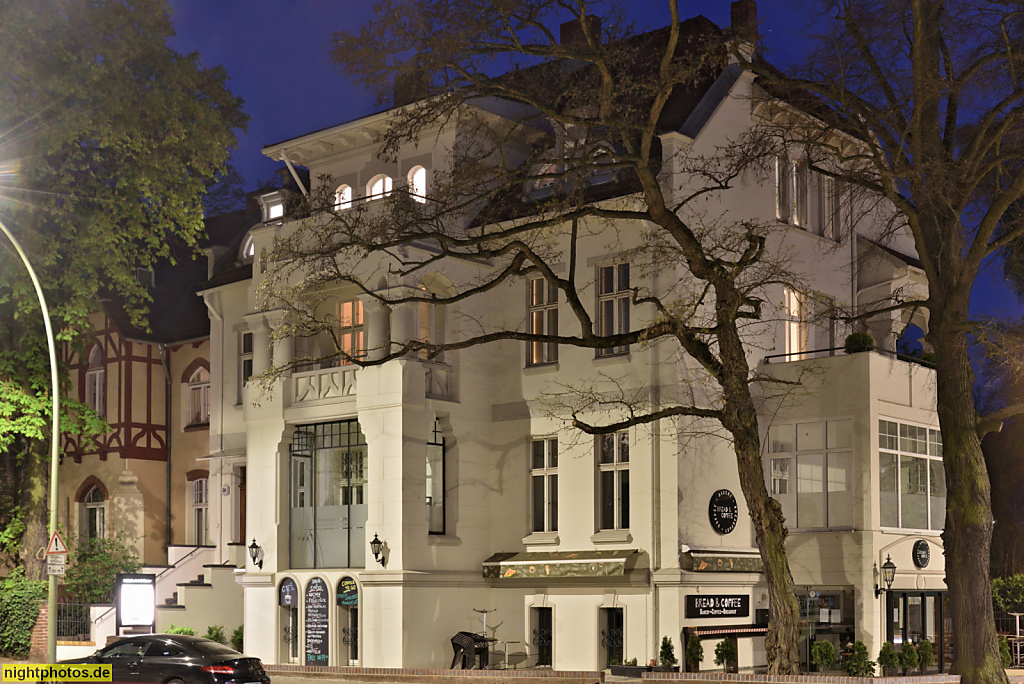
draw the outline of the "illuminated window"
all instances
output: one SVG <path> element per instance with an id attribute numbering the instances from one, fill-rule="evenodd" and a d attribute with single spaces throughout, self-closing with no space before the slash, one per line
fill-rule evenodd
<path id="1" fill-rule="evenodd" d="M 529 281 L 530 285 L 529 322 L 529 333 L 537 335 L 558 335 L 558 290 L 556 286 L 543 278 L 536 278 Z M 558 357 L 558 345 L 553 342 L 533 341 L 528 344 L 528 365 L 538 365 L 556 362 Z"/>
<path id="2" fill-rule="evenodd" d="M 338 363 L 345 365 L 352 363 L 352 360 L 362 358 L 365 352 L 365 334 L 363 324 L 363 304 L 359 299 L 340 301 L 337 309 L 338 331 L 338 339 L 341 355 Z"/>
<path id="3" fill-rule="evenodd" d="M 445 441 L 441 431 L 440 422 L 435 419 L 432 435 L 426 446 L 426 510 L 429 534 L 446 534 L 446 507 L 445 496 L 446 484 Z"/>
<path id="4" fill-rule="evenodd" d="M 801 293 L 786 287 L 784 293 L 785 352 L 789 361 L 804 359 L 804 354 L 807 350 L 807 328 L 805 296 Z"/>
<path id="5" fill-rule="evenodd" d="M 367 186 L 367 200 L 373 200 L 380 199 L 390 194 L 392 190 L 393 181 L 390 177 L 384 174 L 379 174 L 371 179 Z"/>
<path id="6" fill-rule="evenodd" d="M 427 183 L 426 169 L 422 166 L 416 166 L 409 172 L 408 176 L 409 192 L 416 201 L 422 203 L 426 201 L 426 181 Z"/>
<path id="7" fill-rule="evenodd" d="M 190 416 L 189 425 L 209 424 L 210 408 L 210 372 L 204 368 L 198 368 L 189 379 L 189 396 Z"/>
<path id="8" fill-rule="evenodd" d="M 352 188 L 348 185 L 344 184 L 339 186 L 335 192 L 335 203 L 334 208 L 339 211 L 349 209 L 352 205 Z"/>
<path id="9" fill-rule="evenodd" d="M 426 302 L 420 302 L 418 313 L 418 340 L 424 343 L 435 347 L 445 344 L 445 305 Z M 441 352 L 433 356 L 433 360 L 437 362 L 443 362 L 445 353 Z M 425 359 L 429 356 L 428 350 L 422 350 L 419 355 Z"/>
<path id="10" fill-rule="evenodd" d="M 242 390 L 245 384 L 252 377 L 254 372 L 253 357 L 254 341 L 252 332 L 244 332 L 239 334 L 239 368 L 238 397 L 239 404 L 242 400 Z"/>

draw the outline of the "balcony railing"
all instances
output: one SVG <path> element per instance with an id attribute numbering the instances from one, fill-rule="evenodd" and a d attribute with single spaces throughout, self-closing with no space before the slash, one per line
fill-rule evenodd
<path id="1" fill-rule="evenodd" d="M 357 368 L 353 366 L 343 366 L 316 370 L 293 373 L 291 381 L 293 390 L 291 399 L 293 404 L 329 399 L 346 398 L 354 398 L 356 394 L 356 376 Z"/>
<path id="2" fill-rule="evenodd" d="M 762 362 L 766 364 L 824 358 L 848 354 L 843 347 L 828 348 L 770 355 L 764 357 Z M 918 364 L 928 368 L 935 368 L 934 362 L 918 356 L 900 353 L 882 348 L 872 347 L 863 351 L 871 351 L 888 356 L 897 360 Z"/>

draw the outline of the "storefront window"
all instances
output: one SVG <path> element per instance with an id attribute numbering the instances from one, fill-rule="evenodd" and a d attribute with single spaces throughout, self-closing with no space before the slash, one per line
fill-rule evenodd
<path id="1" fill-rule="evenodd" d="M 836 420 L 772 426 L 768 434 L 769 463 L 767 468 L 771 494 L 782 506 L 787 523 L 791 527 L 806 529 L 833 527 L 852 527 L 854 523 L 852 460 L 852 420 Z"/>
<path id="2" fill-rule="evenodd" d="M 367 516 L 366 479 L 366 443 L 357 421 L 351 420 L 297 427 L 291 445 L 290 559 L 292 568 L 365 567 L 365 524 Z"/>
<path id="3" fill-rule="evenodd" d="M 879 488 L 880 526 L 887 527 L 932 530 L 941 530 L 944 524 L 946 489 L 942 460 L 942 445 L 940 431 L 881 419 L 879 423 Z"/>

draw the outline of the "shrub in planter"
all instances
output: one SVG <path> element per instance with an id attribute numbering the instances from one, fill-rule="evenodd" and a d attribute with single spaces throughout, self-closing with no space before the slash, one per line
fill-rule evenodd
<path id="1" fill-rule="evenodd" d="M 231 638 L 231 645 L 237 652 L 243 652 L 244 638 L 244 625 L 239 625 L 234 631 Z"/>
<path id="2" fill-rule="evenodd" d="M 678 665 L 678 661 L 675 654 L 674 645 L 670 637 L 664 635 L 661 643 L 659 656 L 661 668 L 667 672 Z"/>
<path id="3" fill-rule="evenodd" d="M 922 639 L 917 647 L 917 651 L 919 663 L 918 667 L 920 672 L 923 673 L 934 664 L 934 649 L 932 643 L 926 639 Z"/>
<path id="4" fill-rule="evenodd" d="M 844 343 L 844 350 L 847 354 L 851 354 L 861 352 L 873 350 L 874 340 L 870 333 L 866 332 L 855 332 L 848 335 Z"/>
<path id="5" fill-rule="evenodd" d="M 735 643 L 731 638 L 727 638 L 716 644 L 714 664 L 721 666 L 725 666 L 727 671 L 732 672 L 737 670 L 738 651 Z"/>
<path id="6" fill-rule="evenodd" d="M 900 664 L 902 668 L 904 677 L 908 675 L 919 667 L 919 656 L 917 650 L 912 643 L 905 643 L 901 645 L 899 653 Z"/>
<path id="7" fill-rule="evenodd" d="M 849 657 L 844 660 L 843 669 L 851 676 L 863 677 L 868 676 L 874 676 L 875 672 L 874 670 L 875 662 L 870 659 L 866 645 L 862 641 L 858 640 L 853 644 L 853 649 Z"/>
<path id="8" fill-rule="evenodd" d="M 192 636 L 198 636 L 197 632 L 192 628 L 186 626 L 178 627 L 172 625 L 165 630 L 164 629 L 164 633 L 169 634 L 178 634 Z"/>
<path id="9" fill-rule="evenodd" d="M 688 672 L 695 672 L 699 671 L 699 667 L 704 658 L 703 648 L 698 637 L 692 636 L 687 641 L 685 657 L 686 663 L 686 668 Z"/>
<path id="10" fill-rule="evenodd" d="M 900 664 L 900 658 L 898 653 L 896 652 L 892 643 L 886 641 L 883 644 L 878 655 L 877 663 L 882 670 L 883 676 L 891 674 L 899 668 Z"/>
<path id="11" fill-rule="evenodd" d="M 223 625 L 210 625 L 203 637 L 222 644 L 226 644 L 227 642 L 225 631 Z"/>
<path id="12" fill-rule="evenodd" d="M 815 641 L 811 648 L 811 662 L 821 670 L 826 670 L 835 666 L 835 650 L 833 644 L 828 641 Z"/>

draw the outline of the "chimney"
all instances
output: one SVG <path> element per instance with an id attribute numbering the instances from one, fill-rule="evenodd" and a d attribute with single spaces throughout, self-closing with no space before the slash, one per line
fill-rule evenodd
<path id="1" fill-rule="evenodd" d="M 757 43 L 757 11 L 756 0 L 735 0 L 731 5 L 731 28 L 734 35 L 742 40 L 753 44 Z"/>
<path id="2" fill-rule="evenodd" d="M 587 41 L 584 35 L 579 18 L 561 24 L 559 41 L 561 46 L 571 49 L 578 50 L 583 50 L 587 48 Z M 587 15 L 585 18 L 590 32 L 592 36 L 599 38 L 601 30 L 602 22 L 601 18 L 593 15 Z"/>

